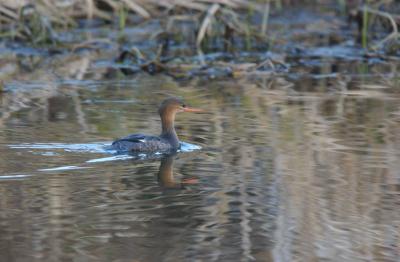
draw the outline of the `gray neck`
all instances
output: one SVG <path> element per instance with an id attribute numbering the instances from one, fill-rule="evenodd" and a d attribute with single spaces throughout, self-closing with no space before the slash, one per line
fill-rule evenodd
<path id="1" fill-rule="evenodd" d="M 162 131 L 160 137 L 167 140 L 175 149 L 179 148 L 179 144 L 180 145 L 178 137 L 175 131 L 174 125 L 173 121 L 167 121 L 163 119 L 162 120 Z"/>

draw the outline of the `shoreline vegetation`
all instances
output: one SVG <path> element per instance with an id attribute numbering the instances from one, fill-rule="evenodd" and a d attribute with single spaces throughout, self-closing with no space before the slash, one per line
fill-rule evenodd
<path id="1" fill-rule="evenodd" d="M 251 41 L 260 41 L 266 43 L 270 42 L 268 28 L 271 14 L 278 14 L 286 9 L 299 8 L 304 5 L 320 7 L 322 15 L 327 8 L 336 16 L 348 19 L 349 25 L 353 22 L 357 24 L 357 41 L 365 48 L 376 49 L 388 42 L 399 38 L 400 6 L 398 0 L 370 1 L 316 0 L 312 1 L 266 0 L 261 1 L 253 0 L 166 0 L 162 1 L 146 0 L 89 0 L 83 1 L 71 0 L 67 1 L 47 0 L 40 1 L 18 0 L 3 0 L 0 4 L 0 12 L 1 34 L 2 38 L 26 42 L 34 45 L 47 44 L 59 45 L 63 44 L 57 37 L 57 31 L 78 28 L 85 24 L 106 24 L 113 25 L 117 29 L 122 30 L 128 26 L 137 26 L 155 19 L 161 24 L 161 31 L 152 35 L 153 38 L 164 40 L 174 34 L 174 29 L 184 23 L 188 23 L 193 31 L 196 49 L 201 52 L 203 45 L 212 38 L 218 37 L 222 39 L 224 49 L 228 50 L 234 36 L 239 36 L 245 40 L 245 48 L 249 48 Z M 375 34 L 380 31 L 380 40 Z"/>
<path id="2" fill-rule="evenodd" d="M 400 51 L 400 5 L 398 0 L 380 1 L 370 1 L 316 0 L 312 1 L 268 0 L 259 1 L 241 0 L 167 0 L 163 1 L 145 0 L 88 0 L 84 1 L 70 0 L 66 1 L 46 0 L 38 1 L 18 0 L 5 0 L 0 4 L 1 44 L 9 49 L 29 47 L 44 53 L 49 56 L 60 54 L 78 54 L 84 50 L 99 52 L 112 49 L 114 54 L 113 60 L 123 74 L 133 74 L 143 71 L 151 74 L 164 73 L 177 79 L 205 75 L 235 77 L 251 74 L 269 74 L 287 72 L 291 66 L 288 57 L 307 57 L 318 56 L 318 48 L 324 46 L 328 48 L 322 55 L 330 55 L 344 57 L 356 54 L 362 59 L 379 59 L 387 61 L 399 61 Z M 35 68 L 35 58 L 25 58 L 17 64 L 22 64 L 27 68 Z M 82 36 L 76 37 L 77 29 Z M 103 29 L 104 34 L 95 34 Z"/>

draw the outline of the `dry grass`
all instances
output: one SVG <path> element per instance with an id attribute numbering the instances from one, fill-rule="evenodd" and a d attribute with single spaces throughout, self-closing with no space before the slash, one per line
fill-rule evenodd
<path id="1" fill-rule="evenodd" d="M 1 17 L 6 21 L 18 18 L 19 11 L 26 5 L 33 4 L 42 14 L 55 20 L 62 21 L 66 16 L 70 19 L 81 18 L 85 16 L 89 18 L 112 19 L 112 15 L 117 13 L 123 8 L 127 9 L 141 16 L 146 19 L 157 17 L 163 14 L 163 11 L 177 10 L 188 11 L 206 12 L 212 4 L 217 4 L 223 7 L 235 10 L 244 9 L 250 9 L 256 10 L 261 6 L 256 1 L 246 0 L 165 0 L 161 1 L 155 0 L 123 0 L 119 1 L 115 0 L 72 0 L 68 1 L 52 0 L 31 1 L 27 0 L 21 0 L 17 1 L 11 0 L 3 0 L 0 4 Z"/>
<path id="2" fill-rule="evenodd" d="M 173 21 L 180 19 L 184 16 L 188 16 L 197 21 L 199 25 L 197 39 L 198 47 L 209 32 L 213 22 L 218 21 L 218 23 L 226 25 L 242 34 L 248 31 L 247 25 L 246 27 L 237 13 L 241 11 L 256 10 L 264 10 L 264 6 L 256 1 L 244 0 L 165 0 L 161 1 L 155 0 L 73 0 L 68 1 L 52 0 L 25 1 L 3 0 L 0 4 L 0 23 L 6 26 L 9 30 L 3 31 L 3 36 L 9 34 L 14 37 L 35 42 L 41 42 L 36 39 L 31 39 L 33 34 L 31 31 L 45 31 L 52 28 L 74 26 L 77 19 L 87 18 L 88 19 L 100 19 L 113 22 L 123 19 L 120 23 L 122 27 L 125 25 L 127 17 L 123 17 L 124 11 L 141 17 L 145 20 L 156 18 L 166 20 L 166 24 L 173 27 Z M 48 31 L 45 38 L 50 38 L 51 34 Z M 265 1 L 269 4 L 270 0 Z M 48 27 L 44 30 L 43 27 Z"/>
<path id="3" fill-rule="evenodd" d="M 133 16 L 141 17 L 143 21 L 158 18 L 164 26 L 164 32 L 170 33 L 177 29 L 176 24 L 182 21 L 194 21 L 195 43 L 197 49 L 201 55 L 202 44 L 212 37 L 223 37 L 225 42 L 229 42 L 233 34 L 242 37 L 247 44 L 258 41 L 267 41 L 268 22 L 271 9 L 287 5 L 298 4 L 303 1 L 277 0 L 147 0 L 1 0 L 0 5 L 0 25 L 4 28 L 0 31 L 0 35 L 4 37 L 10 37 L 38 44 L 56 42 L 55 33 L 57 28 L 66 28 L 76 26 L 77 19 L 99 19 L 118 24 L 123 28 L 127 24 L 137 23 L 138 19 L 132 19 Z M 388 5 L 396 5 L 395 0 L 380 1 L 369 5 L 365 7 L 351 5 L 354 1 L 346 2 L 342 0 L 337 0 L 338 5 L 345 5 L 344 9 L 353 9 L 363 13 L 362 21 L 363 27 L 360 29 L 364 47 L 378 47 L 391 40 L 399 38 L 399 33 L 397 28 L 400 23 L 400 16 L 395 14 L 383 11 L 382 4 Z M 393 32 L 380 42 L 374 45 L 367 45 L 368 34 L 373 34 L 368 29 L 368 25 L 372 20 L 372 16 L 377 16 L 387 20 L 391 26 Z M 248 17 L 259 14 L 261 18 L 259 24 L 249 23 Z M 335 0 L 315 0 L 303 2 L 311 2 L 320 3 L 335 2 Z M 392 11 L 390 7 L 385 9 Z"/>
<path id="4" fill-rule="evenodd" d="M 364 7 L 361 11 L 370 13 L 371 14 L 381 17 L 388 20 L 390 24 L 392 32 L 387 36 L 372 47 L 373 49 L 377 49 L 383 45 L 387 42 L 394 39 L 400 39 L 400 34 L 398 28 L 398 24 L 396 23 L 400 23 L 400 16 L 398 15 L 394 15 L 387 12 L 385 12 L 378 10 L 373 9 L 368 7 Z"/>

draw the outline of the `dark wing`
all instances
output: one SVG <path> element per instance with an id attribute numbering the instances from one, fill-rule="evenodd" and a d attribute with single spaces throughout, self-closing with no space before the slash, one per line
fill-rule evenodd
<path id="1" fill-rule="evenodd" d="M 132 134 L 130 135 L 116 140 L 112 143 L 113 145 L 119 142 L 125 142 L 138 143 L 142 143 L 147 140 L 146 139 L 148 136 L 141 134 Z"/>
<path id="2" fill-rule="evenodd" d="M 142 143 L 150 141 L 160 141 L 160 138 L 156 136 L 150 136 L 142 134 L 132 134 L 125 137 L 118 139 L 111 144 L 113 145 L 119 142 L 125 142 L 138 143 Z"/>

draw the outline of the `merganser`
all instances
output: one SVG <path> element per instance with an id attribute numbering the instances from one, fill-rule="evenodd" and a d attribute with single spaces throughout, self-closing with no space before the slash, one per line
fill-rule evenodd
<path id="1" fill-rule="evenodd" d="M 203 112 L 203 110 L 189 107 L 184 104 L 183 101 L 177 98 L 168 98 L 163 101 L 160 106 L 158 111 L 161 118 L 162 130 L 160 136 L 155 136 L 140 134 L 132 134 L 114 141 L 111 146 L 111 149 L 121 152 L 125 152 L 138 153 L 142 152 L 146 153 L 157 152 L 165 153 L 174 152 L 180 148 L 180 143 L 174 127 L 174 122 L 176 113 L 181 112 Z"/>

